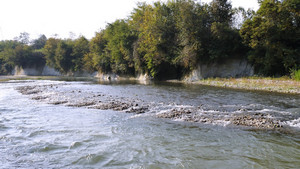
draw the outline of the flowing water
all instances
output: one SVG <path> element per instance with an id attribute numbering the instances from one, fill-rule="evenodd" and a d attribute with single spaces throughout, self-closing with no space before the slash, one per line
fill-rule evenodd
<path id="1" fill-rule="evenodd" d="M 0 83 L 0 168 L 300 168 L 300 96 L 260 92 L 256 92 L 206 87 L 198 85 L 189 85 L 162 83 L 158 84 L 118 83 L 98 83 L 94 81 L 83 82 L 77 81 L 35 80 L 12 80 Z M 246 112 L 259 113 L 277 120 L 284 127 L 277 129 L 266 129 L 238 126 L 225 119 L 233 114 L 242 114 Z M 204 114 L 212 119 L 208 122 L 187 122 L 184 117 L 176 118 L 158 118 L 160 114 L 176 109 L 186 109 L 196 110 L 195 114 Z M 110 107 L 98 109 L 100 103 L 102 104 L 114 102 L 122 104 L 132 103 L 146 107 L 141 114 L 132 113 L 128 106 L 120 111 Z M 31 93 L 20 92 L 20 87 L 32 88 Z"/>

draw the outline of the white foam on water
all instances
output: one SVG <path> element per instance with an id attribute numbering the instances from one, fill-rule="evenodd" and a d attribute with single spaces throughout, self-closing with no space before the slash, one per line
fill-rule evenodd
<path id="1" fill-rule="evenodd" d="M 300 128 L 300 118 L 299 118 L 297 119 L 296 119 L 289 121 L 284 122 L 284 124 L 285 124 L 292 127 Z"/>
<path id="2" fill-rule="evenodd" d="M 172 109 L 167 109 L 163 110 L 156 112 L 156 116 L 157 115 L 168 113 L 172 111 Z"/>
<path id="3" fill-rule="evenodd" d="M 130 119 L 131 119 L 142 117 L 146 115 L 142 114 L 136 114 L 131 116 L 130 115 Z"/>
<path id="4" fill-rule="evenodd" d="M 164 104 L 162 103 L 160 107 L 165 108 L 174 109 L 178 109 L 182 108 L 183 109 L 190 108 L 194 108 L 194 106 L 188 105 L 179 105 L 174 103 L 168 104 Z"/>
<path id="5" fill-rule="evenodd" d="M 172 121 L 183 122 L 184 122 L 184 118 L 177 118 Z"/>
<path id="6" fill-rule="evenodd" d="M 203 110 L 203 113 L 218 114 L 219 114 L 223 111 L 211 110 Z"/>
<path id="7" fill-rule="evenodd" d="M 261 113 L 272 113 L 287 114 L 291 114 L 291 113 L 287 111 L 283 111 L 271 109 L 261 109 L 263 110 L 258 110 L 254 112 Z"/>
<path id="8" fill-rule="evenodd" d="M 215 120 L 211 123 L 214 125 L 224 126 L 225 127 L 231 124 L 232 123 L 228 120 L 229 121 L 223 120 Z"/>
<path id="9" fill-rule="evenodd" d="M 7 96 L 7 91 L 6 93 L 7 90 L 1 90 L 0 95 L 0 100 L 5 97 L 6 94 Z"/>

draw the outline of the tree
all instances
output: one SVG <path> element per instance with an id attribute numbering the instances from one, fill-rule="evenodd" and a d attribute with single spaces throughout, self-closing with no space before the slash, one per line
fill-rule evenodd
<path id="1" fill-rule="evenodd" d="M 56 66 L 60 72 L 67 73 L 72 69 L 74 65 L 73 64 L 72 62 L 73 58 L 71 54 L 72 54 L 72 41 L 62 40 L 58 42 L 57 47 L 55 51 L 55 58 L 54 56 Z"/>
<path id="2" fill-rule="evenodd" d="M 16 46 L 20 45 L 20 43 L 16 41 L 8 40 L 6 41 L 1 41 L 0 44 L 0 63 L 1 61 L 0 68 L 0 74 L 9 74 L 13 69 L 16 65 L 13 58 L 14 58 L 14 54 Z"/>
<path id="3" fill-rule="evenodd" d="M 152 6 L 144 3 L 139 5 L 131 17 L 132 18 L 131 25 L 135 28 L 138 33 L 138 49 L 137 49 L 142 60 L 146 64 L 145 71 L 149 73 L 154 77 L 157 77 L 160 73 L 164 73 L 163 68 L 167 67 L 172 68 L 173 65 L 172 60 L 176 57 L 176 53 L 174 49 L 176 47 L 175 43 L 176 43 L 175 37 L 176 33 L 176 29 L 174 17 L 172 9 L 167 5 L 160 2 L 157 2 Z"/>
<path id="4" fill-rule="evenodd" d="M 296 35 L 299 35 L 299 10 L 300 2 L 293 0 L 278 1 L 278 0 L 265 0 L 261 2 L 261 6 L 255 15 L 244 23 L 240 32 L 245 43 L 252 49 L 249 53 L 248 58 L 254 64 L 256 72 L 266 75 L 284 75 L 289 74 L 290 70 L 298 67 L 300 63 L 300 38 Z"/>
<path id="5" fill-rule="evenodd" d="M 244 8 L 240 7 L 239 8 L 235 8 L 233 9 L 234 13 L 233 18 L 233 24 L 232 26 L 237 29 L 240 29 L 245 21 L 252 18 L 254 16 L 255 12 L 254 10 L 250 9 L 245 10 Z"/>
<path id="6" fill-rule="evenodd" d="M 72 62 L 74 64 L 73 71 L 78 71 L 82 70 L 83 66 L 83 57 L 87 54 L 89 53 L 89 41 L 84 37 L 82 36 L 75 40 L 73 47 L 71 56 L 72 56 L 73 59 Z"/>
<path id="7" fill-rule="evenodd" d="M 185 67 L 188 71 L 194 69 L 199 62 L 202 61 L 207 60 L 208 54 L 207 56 L 208 51 L 210 35 L 210 17 L 208 11 L 208 5 L 201 6 L 200 4 L 197 4 L 193 1 L 187 0 L 180 0 L 176 6 L 178 9 L 177 16 L 176 25 L 178 32 L 179 54 L 177 58 L 176 57 L 176 62 Z"/>
<path id="8" fill-rule="evenodd" d="M 32 44 L 32 48 L 37 50 L 38 49 L 42 49 L 45 45 L 47 41 L 47 37 L 44 35 L 40 35 L 40 37 L 39 38 L 34 40 Z"/>
<path id="9" fill-rule="evenodd" d="M 211 36 L 209 40 L 210 42 L 208 50 L 208 54 L 210 58 L 209 61 L 211 62 L 215 62 L 226 59 L 231 58 L 243 58 L 247 51 L 247 48 L 243 45 L 242 40 L 239 34 L 239 29 L 234 28 L 233 21 L 234 11 L 235 11 L 232 7 L 231 3 L 227 0 L 213 0 L 210 7 L 211 20 L 210 33 Z"/>
<path id="10" fill-rule="evenodd" d="M 210 5 L 210 12 L 212 16 L 213 22 L 221 23 L 227 25 L 225 26 L 230 26 L 232 24 L 233 18 L 234 13 L 233 12 L 231 3 L 227 0 L 213 0 Z"/>
<path id="11" fill-rule="evenodd" d="M 53 38 L 49 38 L 46 42 L 46 43 L 43 49 L 43 53 L 45 56 L 46 61 L 46 65 L 47 65 L 54 68 L 58 69 L 58 67 L 57 67 L 55 59 L 56 51 L 58 44 L 61 40 L 59 39 Z"/>
<path id="12" fill-rule="evenodd" d="M 21 32 L 23 33 L 20 33 L 19 37 L 15 37 L 14 39 L 19 42 L 23 44 L 29 44 L 30 42 L 30 37 L 29 33 L 25 32 Z"/>
<path id="13" fill-rule="evenodd" d="M 108 42 L 104 35 L 105 35 L 105 31 L 103 30 L 99 32 L 98 32 L 94 38 L 92 38 L 92 39 L 89 46 L 90 51 L 88 54 L 84 55 L 83 61 L 84 63 L 84 69 L 89 71 L 93 71 L 97 70 L 102 72 L 107 73 L 111 71 L 111 60 L 106 53 L 107 53 L 107 51 L 106 47 Z"/>
<path id="14" fill-rule="evenodd" d="M 107 39 L 107 46 L 106 44 L 107 53 L 111 59 L 111 68 L 113 72 L 123 74 L 134 74 L 133 48 L 133 44 L 136 39 L 136 37 L 132 31 L 128 24 L 125 20 L 118 20 L 113 23 L 108 25 L 105 32 L 105 39 Z"/>
<path id="15" fill-rule="evenodd" d="M 15 41 L 2 41 L 0 44 L 0 58 L 1 64 L 0 66 L 1 72 L 5 72 L 7 73 L 11 72 L 14 67 L 17 66 L 25 68 L 27 67 L 36 66 L 41 66 L 45 64 L 45 61 L 44 56 L 41 52 L 35 51 L 32 47 L 22 43 Z"/>

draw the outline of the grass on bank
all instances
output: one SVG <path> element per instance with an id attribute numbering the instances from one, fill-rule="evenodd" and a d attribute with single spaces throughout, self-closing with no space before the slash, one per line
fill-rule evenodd
<path id="1" fill-rule="evenodd" d="M 248 77 L 246 78 L 211 78 L 202 80 L 195 82 L 198 84 L 213 86 L 222 87 L 232 88 L 243 89 L 251 90 L 270 91 L 274 92 L 287 93 L 300 94 L 300 81 L 295 80 L 288 77 L 273 78 L 269 77 Z"/>
<path id="2" fill-rule="evenodd" d="M 293 70 L 291 74 L 292 78 L 298 81 L 300 81 L 300 69 L 298 70 Z"/>

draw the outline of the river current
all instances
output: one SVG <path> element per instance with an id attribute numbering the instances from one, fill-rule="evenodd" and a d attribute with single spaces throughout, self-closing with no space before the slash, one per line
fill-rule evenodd
<path id="1" fill-rule="evenodd" d="M 188 85 L 169 83 L 158 83 L 142 84 L 134 82 L 114 83 L 101 83 L 94 81 L 31 80 L 12 80 L 0 83 L 0 168 L 123 168 L 300 168 L 300 95 L 293 95 L 225 89 L 195 85 Z M 250 113 L 276 120 L 281 127 L 272 129 L 237 125 L 231 120 L 245 113 Z M 186 114 L 161 119 L 163 113 L 182 111 Z M 197 119 L 192 122 L 188 119 Z"/>

